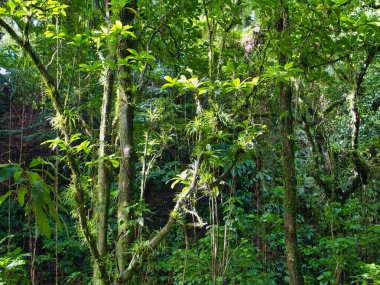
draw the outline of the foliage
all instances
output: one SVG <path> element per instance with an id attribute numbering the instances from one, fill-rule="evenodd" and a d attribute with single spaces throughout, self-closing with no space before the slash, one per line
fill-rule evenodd
<path id="1" fill-rule="evenodd" d="M 0 284 L 28 284 L 27 272 L 24 267 L 26 263 L 26 258 L 29 254 L 22 253 L 22 248 L 16 248 L 11 250 L 7 249 L 7 245 L 3 245 L 6 238 L 1 240 L 0 247 L 1 256 L 0 259 Z"/>
<path id="2" fill-rule="evenodd" d="M 289 222 L 288 201 L 292 197 L 296 234 L 305 284 L 376 284 L 380 282 L 379 194 L 380 184 L 379 53 L 379 1 L 323 1 L 171 0 L 101 1 L 9 0 L 0 2 L 0 111 L 2 115 L 0 135 L 0 239 L 14 234 L 6 246 L 1 244 L 0 283 L 18 284 L 52 282 L 76 284 L 289 284 L 292 269 L 286 262 Z M 289 196 L 287 180 L 295 184 L 295 197 Z M 291 94 L 288 109 L 284 110 L 284 90 Z M 289 126 L 289 135 L 282 136 L 284 123 Z M 38 143 L 45 151 L 34 151 Z M 296 174 L 288 179 L 294 165 Z"/>

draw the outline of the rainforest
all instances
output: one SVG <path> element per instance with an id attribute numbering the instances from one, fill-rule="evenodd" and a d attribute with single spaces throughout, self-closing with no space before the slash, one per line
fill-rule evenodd
<path id="1" fill-rule="evenodd" d="M 277 285 L 380 284 L 380 2 L 375 0 L 19 0 L 0 0 L 0 285 L 33 285 L 86 284 L 101 285 L 144 284 Z"/>

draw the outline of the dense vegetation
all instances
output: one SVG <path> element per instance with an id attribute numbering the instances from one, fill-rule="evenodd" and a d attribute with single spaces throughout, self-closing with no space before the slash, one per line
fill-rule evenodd
<path id="1" fill-rule="evenodd" d="M 380 284 L 380 61 L 380 2 L 367 0 L 153 0 L 0 0 L 0 164 L 0 284 L 308 284 Z"/>

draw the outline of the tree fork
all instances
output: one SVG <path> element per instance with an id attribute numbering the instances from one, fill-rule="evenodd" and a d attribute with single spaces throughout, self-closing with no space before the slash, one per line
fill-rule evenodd
<path id="1" fill-rule="evenodd" d="M 198 173 L 201 166 L 202 159 L 202 155 L 198 156 L 197 160 L 195 162 L 193 175 L 191 183 L 188 189 L 183 193 L 179 197 L 173 209 L 170 213 L 168 220 L 164 227 L 155 235 L 149 240 L 145 241 L 144 248 L 152 250 L 156 248 L 165 237 L 173 228 L 176 224 L 178 217 L 178 213 L 182 210 L 183 206 L 188 200 L 192 193 L 202 191 L 213 188 L 221 183 L 221 181 L 227 177 L 234 167 L 238 160 L 238 157 L 242 150 L 237 150 L 234 155 L 232 160 L 229 166 L 216 180 L 209 184 L 205 184 L 201 186 L 197 186 L 198 178 Z M 119 282 L 128 282 L 133 274 L 133 270 L 140 264 L 143 259 L 147 255 L 149 251 L 145 251 L 143 252 L 135 252 L 132 257 L 128 265 L 120 278 Z"/>

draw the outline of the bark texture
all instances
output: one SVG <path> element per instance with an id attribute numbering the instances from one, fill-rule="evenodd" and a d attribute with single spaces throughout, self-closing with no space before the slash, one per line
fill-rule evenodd
<path id="1" fill-rule="evenodd" d="M 357 102 L 361 95 L 362 84 L 366 73 L 368 68 L 373 60 L 375 56 L 380 50 L 380 46 L 373 46 L 368 49 L 366 58 L 362 65 L 358 74 L 356 80 L 353 90 L 349 95 L 349 106 L 351 117 L 351 157 L 354 168 L 353 175 L 350 180 L 350 184 L 348 185 L 347 189 L 343 195 L 343 203 L 348 199 L 350 195 L 358 190 L 362 191 L 364 186 L 368 184 L 369 168 L 365 160 L 361 156 L 358 149 L 359 143 L 359 132 L 361 120 L 359 111 L 357 107 Z"/>
<path id="2" fill-rule="evenodd" d="M 98 168 L 98 179 L 95 206 L 96 207 L 95 211 L 97 218 L 97 247 L 100 257 L 104 260 L 107 253 L 108 216 L 110 196 L 111 174 L 111 170 L 112 166 L 109 160 L 105 159 L 109 154 L 109 148 L 111 136 L 111 111 L 114 80 L 115 75 L 114 70 L 110 67 L 108 67 L 105 72 L 104 77 L 104 87 L 101 111 L 101 120 L 99 133 Z M 95 263 L 94 278 L 94 284 L 99 285 L 103 283 L 99 278 L 99 266 Z"/>
<path id="3" fill-rule="evenodd" d="M 297 215 L 297 196 L 296 173 L 295 165 L 294 142 L 294 123 L 292 103 L 293 99 L 292 89 L 289 82 L 280 82 L 280 104 L 281 120 L 280 133 L 282 145 L 283 175 L 285 191 L 284 196 L 284 216 L 285 238 L 286 258 L 289 276 L 291 285 L 303 285 L 304 281 L 302 271 L 300 255 L 298 250 L 296 217 Z M 282 6 L 277 25 L 277 30 L 282 37 L 289 28 L 289 12 L 287 7 Z M 285 65 L 287 61 L 287 56 L 285 52 L 280 52 L 279 61 L 280 65 Z"/>
<path id="4" fill-rule="evenodd" d="M 133 131 L 134 131 L 134 96 L 136 92 L 131 71 L 126 65 L 119 65 L 118 70 L 118 95 L 119 117 L 119 125 L 120 149 L 121 157 L 120 162 L 119 185 L 118 208 L 117 214 L 118 226 L 118 237 L 116 249 L 118 271 L 122 278 L 130 258 L 128 253 L 128 249 L 134 237 L 134 227 L 130 222 L 133 218 L 133 210 L 131 207 L 138 199 L 134 190 L 135 178 L 135 165 L 136 161 Z M 135 17 L 133 10 L 137 10 L 137 5 L 136 1 L 132 1 L 123 7 L 120 13 L 120 20 L 123 25 L 130 25 Z M 118 59 L 123 59 L 130 54 L 127 49 L 134 47 L 134 41 L 130 38 L 120 38 L 117 54 Z"/>
<path id="5" fill-rule="evenodd" d="M 292 110 L 292 91 L 290 85 L 287 83 L 280 83 L 280 105 L 282 117 L 281 124 L 281 134 L 282 150 L 284 185 L 285 189 L 284 198 L 284 216 L 285 238 L 286 256 L 287 264 L 291 285 L 300 285 L 304 284 L 300 257 L 297 240 L 297 227 L 296 223 L 297 209 L 297 192 L 294 150 L 294 140 Z"/>

